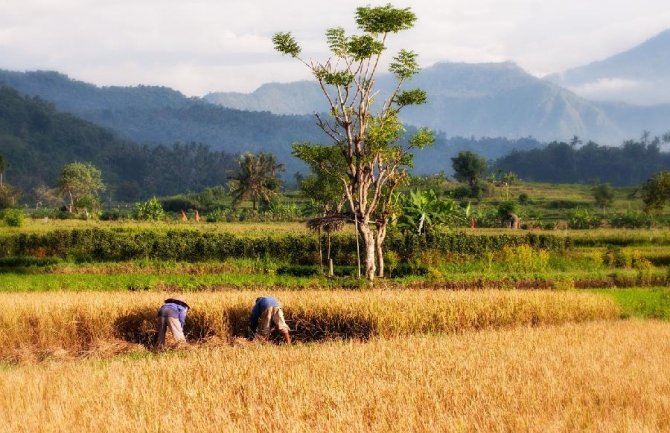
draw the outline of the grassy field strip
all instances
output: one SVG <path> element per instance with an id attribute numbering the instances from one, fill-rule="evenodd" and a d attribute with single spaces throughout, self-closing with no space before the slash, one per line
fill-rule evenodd
<path id="1" fill-rule="evenodd" d="M 154 230 L 190 229 L 213 232 L 265 236 L 269 234 L 308 233 L 304 222 L 236 222 L 200 223 L 175 221 L 171 222 L 114 221 L 78 220 L 80 219 L 60 220 L 26 219 L 23 226 L 19 228 L 10 227 L 5 225 L 0 226 L 0 233 L 39 233 L 59 229 L 114 228 Z M 560 235 L 568 234 L 572 237 L 589 239 L 594 238 L 620 236 L 632 238 L 646 237 L 650 239 L 661 238 L 670 240 L 670 229 L 661 227 L 649 229 L 634 229 L 600 228 L 585 230 L 545 230 L 533 229 L 538 232 Z M 509 229 L 497 228 L 478 228 L 474 230 L 467 228 L 457 228 L 453 230 L 471 233 L 492 234 L 510 233 Z M 345 231 L 353 233 L 353 226 L 347 226 Z"/>
<path id="2" fill-rule="evenodd" d="M 300 289 L 337 287 L 337 280 L 315 277 L 298 277 L 283 275 L 233 273 L 201 275 L 177 275 L 168 273 L 144 274 L 123 273 L 115 274 L 24 274 L 6 273 L 0 275 L 0 291 L 5 292 L 81 291 L 116 291 L 139 290 L 198 290 L 228 288 L 247 288 L 280 287 Z"/>
<path id="3" fill-rule="evenodd" d="M 365 282 L 353 278 L 335 279 L 317 276 L 299 276 L 257 273 L 175 274 L 171 272 L 142 273 L 131 270 L 114 274 L 100 273 L 58 273 L 50 274 L 0 273 L 0 292 L 98 291 L 157 290 L 173 290 L 190 291 L 236 289 L 331 289 L 347 287 L 365 287 Z M 663 285 L 668 279 L 668 272 L 664 269 L 655 269 L 642 273 L 633 269 L 618 269 L 618 270 L 551 272 L 472 272 L 447 274 L 429 278 L 419 276 L 398 278 L 378 281 L 377 286 L 392 288 L 409 286 L 429 288 L 466 289 L 497 288 L 502 289 L 521 288 L 525 289 L 542 288 L 594 288 L 606 286 L 629 287 L 636 286 Z"/>
<path id="4" fill-rule="evenodd" d="M 297 342 L 341 338 L 393 337 L 402 335 L 456 332 L 523 325 L 553 324 L 619 318 L 619 310 L 614 300 L 595 294 L 572 292 L 532 291 L 442 291 L 420 290 L 368 291 L 307 291 L 274 292 L 284 303 L 286 318 Z M 11 306 L 0 317 L 0 360 L 40 359 L 58 355 L 112 354 L 127 350 L 138 349 L 138 344 L 149 345 L 155 335 L 155 314 L 168 293 L 60 293 L 0 294 L 0 304 Z M 221 293 L 196 293 L 184 295 L 184 299 L 192 306 L 185 329 L 190 341 L 226 343 L 246 334 L 249 312 L 256 297 L 264 293 L 255 291 L 236 291 Z"/>
<path id="5" fill-rule="evenodd" d="M 301 234 L 309 233 L 303 222 L 251 223 L 238 222 L 213 223 L 201 223 L 197 224 L 192 221 L 185 223 L 179 221 L 171 222 L 160 222 L 120 221 L 70 220 L 36 220 L 26 219 L 24 226 L 17 228 L 5 226 L 0 226 L 0 233 L 42 233 L 54 230 L 101 228 L 111 228 L 149 230 L 155 231 L 182 230 L 196 230 L 217 233 L 228 233 L 256 237 L 267 237 L 268 235 Z M 353 234 L 353 226 L 347 230 Z"/>
<path id="6" fill-rule="evenodd" d="M 67 361 L 7 367 L 0 377 L 0 411 L 3 415 L 3 429 L 17 433 L 78 431 L 117 432 L 346 432 L 590 432 L 668 432 L 670 426 L 670 324 L 658 322 L 622 321 L 491 331 L 448 336 L 417 336 L 387 340 L 378 338 L 366 344 L 351 341 L 281 347 L 253 345 L 187 351 L 129 359 Z"/>
<path id="7" fill-rule="evenodd" d="M 657 287 L 653 288 L 612 289 L 588 290 L 591 292 L 610 297 L 616 300 L 620 307 L 622 316 L 627 317 L 650 318 L 657 319 L 670 320 L 670 287 Z"/>

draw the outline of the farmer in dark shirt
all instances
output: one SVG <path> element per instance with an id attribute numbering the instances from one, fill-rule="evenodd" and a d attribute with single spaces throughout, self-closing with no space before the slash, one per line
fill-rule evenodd
<path id="1" fill-rule="evenodd" d="M 291 343 L 291 338 L 289 334 L 289 328 L 285 321 L 282 307 L 279 301 L 272 297 L 258 297 L 251 313 L 250 324 L 251 334 L 254 339 L 259 338 L 266 339 L 270 336 L 271 326 L 273 323 L 283 336 L 286 343 Z"/>
<path id="2" fill-rule="evenodd" d="M 176 342 L 186 342 L 183 330 L 185 323 L 186 314 L 189 309 L 189 307 L 187 303 L 177 299 L 170 298 L 165 300 L 165 302 L 160 308 L 157 315 L 158 335 L 157 347 L 162 347 L 165 342 L 165 335 L 168 325 Z"/>

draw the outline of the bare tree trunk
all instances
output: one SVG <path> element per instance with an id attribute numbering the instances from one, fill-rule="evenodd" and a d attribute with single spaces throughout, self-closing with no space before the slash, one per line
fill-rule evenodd
<path id="1" fill-rule="evenodd" d="M 322 275 L 323 273 L 323 258 L 321 240 L 321 229 L 319 228 L 317 233 L 318 239 L 319 256 L 320 260 L 320 271 Z"/>
<path id="2" fill-rule="evenodd" d="M 73 196 L 71 192 L 69 192 L 70 201 L 69 208 L 69 213 L 73 213 L 74 205 L 74 201 Z"/>
<path id="3" fill-rule="evenodd" d="M 375 247 L 376 247 L 377 263 L 377 277 L 383 278 L 385 272 L 383 250 L 383 244 L 386 234 L 386 230 L 388 221 L 386 220 L 379 224 L 377 229 Z"/>
<path id="4" fill-rule="evenodd" d="M 329 268 L 329 272 L 328 275 L 329 277 L 333 277 L 334 275 L 333 262 L 331 258 L 331 237 L 330 232 L 327 232 L 327 260 Z"/>
<path id="5" fill-rule="evenodd" d="M 367 219 L 363 220 L 359 220 L 358 229 L 364 241 L 364 263 L 365 277 L 368 281 L 373 282 L 375 277 L 375 237 L 373 232 L 369 227 L 367 223 Z"/>

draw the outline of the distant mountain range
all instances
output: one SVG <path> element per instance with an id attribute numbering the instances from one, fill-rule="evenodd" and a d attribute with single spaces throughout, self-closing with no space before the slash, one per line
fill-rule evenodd
<path id="1" fill-rule="evenodd" d="M 536 78 L 512 63 L 473 64 L 455 63 L 439 63 L 424 70 L 406 86 L 422 88 L 428 92 L 429 102 L 423 106 L 409 108 L 400 115 L 405 123 L 416 126 L 426 126 L 444 132 L 449 136 L 504 137 L 516 138 L 531 136 L 544 141 L 567 139 L 575 135 L 605 144 L 618 145 L 625 139 L 638 136 L 645 130 L 659 134 L 670 130 L 670 105 L 642 107 L 624 103 L 606 103 L 589 101 L 564 88 L 549 81 Z M 283 84 L 265 84 L 250 94 L 230 93 L 212 93 L 205 96 L 206 100 L 223 106 L 245 110 L 269 111 L 278 114 L 304 114 L 325 111 L 324 100 L 316 83 L 303 81 Z M 389 75 L 379 77 L 378 83 L 382 95 L 389 93 L 393 83 Z"/>
<path id="2" fill-rule="evenodd" d="M 417 126 L 425 125 L 444 132 L 449 136 L 503 136 L 512 138 L 530 136 L 546 141 L 565 139 L 574 135 L 606 144 L 617 145 L 624 139 L 638 136 L 645 130 L 658 134 L 670 130 L 670 29 L 627 51 L 604 60 L 539 79 L 527 73 L 513 63 L 467 64 L 461 63 L 440 63 L 424 69 L 408 86 L 416 86 L 427 90 L 430 103 L 421 107 L 413 107 L 402 114 L 403 122 Z M 325 110 L 324 99 L 315 82 L 305 82 L 265 84 L 252 93 L 211 93 L 203 97 L 208 101 L 227 107 L 245 110 L 264 111 L 280 114 L 306 114 Z M 388 75 L 379 77 L 378 83 L 383 95 L 392 89 L 392 78 Z"/>
<path id="3" fill-rule="evenodd" d="M 670 104 L 670 30 L 667 30 L 641 44 L 626 51 L 602 60 L 546 77 L 547 80 L 567 88 L 584 97 L 595 100 L 626 102 L 641 105 Z"/>

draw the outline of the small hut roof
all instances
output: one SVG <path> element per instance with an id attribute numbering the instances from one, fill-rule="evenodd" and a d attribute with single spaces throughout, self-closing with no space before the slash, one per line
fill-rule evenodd
<path id="1" fill-rule="evenodd" d="M 328 233 L 336 232 L 342 230 L 347 221 L 350 219 L 348 216 L 341 214 L 336 214 L 332 215 L 328 215 L 323 217 L 318 217 L 308 220 L 306 224 L 307 228 L 313 231 L 324 231 Z"/>

